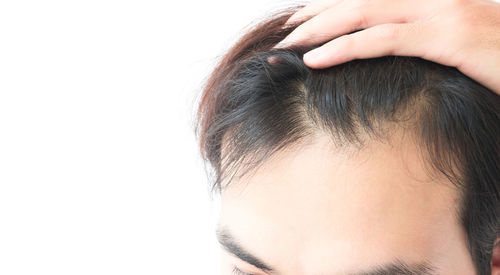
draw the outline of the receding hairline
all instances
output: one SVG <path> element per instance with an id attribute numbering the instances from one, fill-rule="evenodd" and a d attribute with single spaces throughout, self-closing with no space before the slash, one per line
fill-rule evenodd
<path id="1" fill-rule="evenodd" d="M 418 157 L 427 176 L 427 180 L 441 183 L 448 184 L 450 188 L 456 188 L 451 182 L 432 166 L 432 162 L 423 144 L 415 132 L 399 124 L 394 123 L 387 127 L 386 135 L 372 136 L 366 132 L 357 134 L 362 137 L 361 143 L 352 143 L 345 141 L 340 141 L 335 137 L 328 133 L 320 129 L 311 133 L 294 143 L 287 143 L 282 147 L 271 152 L 265 152 L 269 154 L 267 155 L 256 153 L 249 154 L 248 159 L 262 159 L 251 165 L 240 163 L 229 163 L 233 170 L 226 168 L 223 172 L 227 172 L 225 180 L 225 184 L 221 182 L 220 191 L 222 191 L 227 187 L 243 177 L 247 179 L 251 177 L 267 164 L 283 154 L 291 153 L 294 154 L 303 150 L 310 146 L 315 146 L 318 142 L 322 142 L 326 141 L 329 145 L 327 149 L 333 154 L 341 154 L 349 158 L 364 152 L 369 148 L 383 144 L 387 144 L 391 146 L 396 146 L 404 145 L 415 146 L 418 152 Z M 224 165 L 224 156 L 229 156 L 225 150 L 231 137 L 231 133 L 226 133 L 223 140 L 221 149 L 222 165 Z"/>

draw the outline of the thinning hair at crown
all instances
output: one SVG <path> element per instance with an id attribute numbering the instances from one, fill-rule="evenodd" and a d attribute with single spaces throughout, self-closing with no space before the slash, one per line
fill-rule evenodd
<path id="1" fill-rule="evenodd" d="M 220 59 L 204 85 L 197 113 L 196 131 L 202 156 L 210 165 L 212 191 L 222 191 L 238 179 L 258 168 L 278 152 L 301 147 L 314 141 L 318 135 L 327 135 L 338 149 L 351 148 L 361 151 L 366 143 L 374 140 L 386 142 L 394 131 L 401 129 L 410 136 L 420 150 L 422 159 L 430 176 L 443 177 L 459 189 L 460 197 L 456 214 L 466 231 L 468 247 L 480 275 L 489 274 L 492 248 L 500 228 L 500 96 L 463 74 L 457 69 L 415 57 L 389 56 L 351 61 L 324 69 L 311 69 L 302 62 L 303 54 L 321 45 L 295 46 L 279 49 L 272 49 L 302 22 L 284 25 L 288 18 L 303 5 L 277 11 L 248 30 Z"/>
<path id="2" fill-rule="evenodd" d="M 220 189 L 223 182 L 229 183 L 238 170 L 240 177 L 254 169 L 279 150 L 305 142 L 318 132 L 329 133 L 337 146 L 356 146 L 361 148 L 363 144 L 362 134 L 381 141 L 395 126 L 406 127 L 420 137 L 420 145 L 427 147 L 428 159 L 433 168 L 428 172 L 439 171 L 457 185 L 461 184 L 465 171 L 461 160 L 463 147 L 470 142 L 471 136 L 456 136 L 457 131 L 438 128 L 445 124 L 448 128 L 469 126 L 452 124 L 459 118 L 468 123 L 480 118 L 481 113 L 473 114 L 465 102 L 468 98 L 453 90 L 461 86 L 460 80 L 474 86 L 477 90 L 470 97 L 484 98 L 478 104 L 486 97 L 493 97 L 492 92 L 464 76 L 457 70 L 414 57 L 398 57 L 392 56 L 363 60 L 356 60 L 326 69 L 309 69 L 302 61 L 303 54 L 315 47 L 292 46 L 284 49 L 272 49 L 272 47 L 294 29 L 300 22 L 285 27 L 284 23 L 300 6 L 280 11 L 261 22 L 243 36 L 220 61 L 205 85 L 198 113 L 200 146 L 203 157 L 211 163 L 215 171 L 214 189 Z"/>

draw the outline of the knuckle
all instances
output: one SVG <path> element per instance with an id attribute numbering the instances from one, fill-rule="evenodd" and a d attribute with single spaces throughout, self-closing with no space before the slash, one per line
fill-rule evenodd
<path id="1" fill-rule="evenodd" d="M 450 4 L 447 8 L 447 13 L 454 24 L 455 22 L 458 26 L 472 24 L 482 17 L 481 15 L 474 11 L 474 9 L 471 5 L 470 0 L 451 0 Z"/>
<path id="2" fill-rule="evenodd" d="M 462 6 L 463 7 L 457 7 L 453 9 L 450 15 L 449 20 L 444 22 L 444 29 L 454 29 L 454 31 L 446 35 L 448 37 L 454 42 L 452 43 L 460 45 L 470 39 L 471 35 L 476 32 L 482 20 L 481 16 L 485 16 L 470 11 Z"/>
<path id="3" fill-rule="evenodd" d="M 385 24 L 374 27 L 376 28 L 376 29 L 374 33 L 376 35 L 376 39 L 378 39 L 388 41 L 394 40 L 399 36 L 400 32 L 400 28 L 395 24 Z"/>
<path id="4" fill-rule="evenodd" d="M 466 5 L 470 3 L 472 1 L 470 0 L 448 0 L 448 4 L 452 6 L 453 7 L 461 7 Z"/>
<path id="5" fill-rule="evenodd" d="M 352 0 L 352 8 L 354 12 L 355 16 L 355 24 L 358 29 L 364 29 L 368 27 L 367 16 L 367 12 L 369 8 L 368 5 L 369 0 Z"/>
<path id="6" fill-rule="evenodd" d="M 351 0 L 350 3 L 351 4 L 353 8 L 359 8 L 363 6 L 368 0 Z"/>

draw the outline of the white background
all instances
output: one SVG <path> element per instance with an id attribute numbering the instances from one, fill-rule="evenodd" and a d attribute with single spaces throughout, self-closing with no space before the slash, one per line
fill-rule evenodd
<path id="1" fill-rule="evenodd" d="M 199 155 L 193 129 L 194 111 L 202 83 L 217 59 L 239 36 L 245 27 L 271 10 L 298 2 L 261 0 L 243 1 L 151 1 L 147 0 L 33 1 L 0 1 L 0 274 L 217 274 L 219 261 L 214 231 L 217 212 L 217 200 L 211 202 L 208 190 L 208 179 Z"/>

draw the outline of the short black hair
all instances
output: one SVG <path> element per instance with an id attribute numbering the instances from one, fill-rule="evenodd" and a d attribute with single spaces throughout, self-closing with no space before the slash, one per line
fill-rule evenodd
<path id="1" fill-rule="evenodd" d="M 387 137 L 393 127 L 402 126 L 416 136 L 432 172 L 446 176 L 460 191 L 460 203 L 455 214 L 466 232 L 468 248 L 479 275 L 491 274 L 491 257 L 495 241 L 500 235 L 500 96 L 454 68 L 442 65 L 416 57 L 390 56 L 352 61 L 324 69 L 310 69 L 302 60 L 304 53 L 318 46 L 292 46 L 281 49 L 271 48 L 302 22 L 284 26 L 285 21 L 303 5 L 278 11 L 252 28 L 224 55 L 205 83 L 197 115 L 196 132 L 200 141 L 201 156 L 210 163 L 215 177 L 212 188 L 221 191 L 237 172 L 244 168 L 240 176 L 255 168 L 276 152 L 288 146 L 299 144 L 318 131 L 328 133 L 338 146 L 356 146 L 361 149 L 364 142 L 363 135 L 375 140 Z"/>

